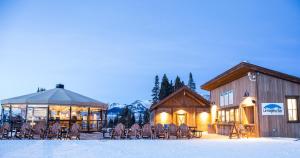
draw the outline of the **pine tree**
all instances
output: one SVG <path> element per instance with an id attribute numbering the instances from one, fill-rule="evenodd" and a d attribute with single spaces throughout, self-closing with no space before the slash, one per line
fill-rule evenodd
<path id="1" fill-rule="evenodd" d="M 113 126 L 116 126 L 119 122 L 120 120 L 119 115 L 118 115 L 114 118 L 113 122 Z"/>
<path id="2" fill-rule="evenodd" d="M 164 74 L 162 80 L 160 88 L 159 96 L 159 100 L 161 100 L 168 96 L 170 94 L 171 90 L 169 81 L 166 75 L 167 74 Z"/>
<path id="3" fill-rule="evenodd" d="M 178 75 L 175 80 L 174 91 L 178 90 L 179 89 L 184 86 L 183 80 L 182 82 L 181 80 Z"/>
<path id="4" fill-rule="evenodd" d="M 193 79 L 193 78 L 191 71 L 189 75 L 188 86 L 191 90 L 196 91 L 196 85 Z"/>
<path id="5" fill-rule="evenodd" d="M 170 84 L 168 90 L 168 95 L 172 94 L 173 93 L 175 89 L 173 83 L 172 79 L 170 82 Z"/>
<path id="6" fill-rule="evenodd" d="M 131 113 L 131 118 L 128 128 L 130 128 L 134 123 L 135 125 L 136 121 L 134 113 Z"/>
<path id="7" fill-rule="evenodd" d="M 141 127 L 143 124 L 143 119 L 141 114 L 139 114 L 138 123 Z"/>
<path id="8" fill-rule="evenodd" d="M 149 109 L 146 109 L 144 112 L 143 119 L 143 123 L 146 124 L 150 122 L 150 113 Z"/>
<path id="9" fill-rule="evenodd" d="M 155 77 L 155 84 L 152 90 L 152 100 L 153 104 L 156 104 L 159 100 L 160 87 L 159 86 L 159 77 L 157 74 Z"/>
<path id="10" fill-rule="evenodd" d="M 110 119 L 108 123 L 108 127 L 111 128 L 114 126 L 114 122 L 113 119 Z"/>

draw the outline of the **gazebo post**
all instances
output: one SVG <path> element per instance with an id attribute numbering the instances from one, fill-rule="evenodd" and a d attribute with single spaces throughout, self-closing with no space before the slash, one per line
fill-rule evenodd
<path id="1" fill-rule="evenodd" d="M 89 133 L 90 131 L 90 116 L 89 118 L 90 114 L 90 107 L 88 107 L 88 111 L 87 124 L 87 129 Z"/>
<path id="2" fill-rule="evenodd" d="M 69 130 L 71 127 L 71 122 L 72 120 L 71 113 L 72 115 L 71 111 L 72 109 L 70 104 L 69 114 L 69 118 L 70 116 L 69 121 Z"/>

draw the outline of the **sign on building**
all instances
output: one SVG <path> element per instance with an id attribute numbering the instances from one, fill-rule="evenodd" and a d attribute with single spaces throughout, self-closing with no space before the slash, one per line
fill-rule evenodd
<path id="1" fill-rule="evenodd" d="M 284 104 L 282 103 L 262 103 L 262 115 L 284 115 Z"/>

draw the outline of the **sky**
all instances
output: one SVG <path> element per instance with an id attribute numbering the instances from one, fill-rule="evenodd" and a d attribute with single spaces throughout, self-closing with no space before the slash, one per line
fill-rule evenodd
<path id="1" fill-rule="evenodd" d="M 300 2 L 296 0 L 274 0 L 270 1 L 250 0 L 203 1 L 199 0 L 178 1 L 174 0 L 144 0 L 98 1 L 60 0 L 42 1 L 38 0 L 20 1 L 2 0 L 0 6 L 0 99 L 8 98 L 35 92 L 39 86 L 50 90 L 58 83 L 63 83 L 65 88 L 107 103 L 117 102 L 122 103 L 130 103 L 137 99 L 150 99 L 155 75 L 162 76 L 165 72 L 172 81 L 178 75 L 187 83 L 189 71 L 193 73 L 198 92 L 202 94 L 209 93 L 200 89 L 202 84 L 242 61 L 245 61 L 300 77 Z"/>

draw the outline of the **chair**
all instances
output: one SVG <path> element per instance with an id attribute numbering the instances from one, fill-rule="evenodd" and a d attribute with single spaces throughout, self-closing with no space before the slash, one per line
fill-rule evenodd
<path id="1" fill-rule="evenodd" d="M 166 138 L 166 133 L 165 129 L 164 129 L 162 124 L 157 124 L 155 127 L 155 137 L 159 139 L 162 138 Z"/>
<path id="2" fill-rule="evenodd" d="M 46 131 L 46 123 L 43 121 L 41 121 L 37 123 L 32 130 L 30 138 L 33 139 L 37 137 L 39 138 L 37 139 L 45 139 L 46 137 L 47 132 Z"/>
<path id="3" fill-rule="evenodd" d="M 168 138 L 171 139 L 175 138 L 176 140 L 178 137 L 178 129 L 176 125 L 174 124 L 170 124 L 168 130 Z"/>
<path id="4" fill-rule="evenodd" d="M 191 132 L 189 128 L 186 124 L 181 124 L 179 127 L 179 137 L 182 138 L 186 138 L 190 139 L 191 137 Z"/>
<path id="5" fill-rule="evenodd" d="M 127 137 L 131 139 L 135 139 L 140 137 L 140 133 L 141 129 L 139 125 L 136 123 L 132 125 L 127 134 Z"/>
<path id="6" fill-rule="evenodd" d="M 248 140 L 249 136 L 249 131 L 245 128 L 243 124 L 240 124 L 238 130 L 239 136 L 244 137 L 246 137 Z"/>
<path id="7" fill-rule="evenodd" d="M 114 129 L 112 133 L 112 138 L 115 139 L 119 139 L 127 137 L 125 135 L 125 126 L 121 123 L 120 123 L 118 124 L 117 125 Z"/>
<path id="8" fill-rule="evenodd" d="M 55 122 L 51 128 L 50 127 L 47 135 L 47 137 L 50 139 L 56 139 L 54 138 L 58 139 L 61 139 L 61 127 L 59 123 L 57 121 L 56 124 Z"/>
<path id="9" fill-rule="evenodd" d="M 16 131 L 15 137 L 20 139 L 25 138 L 30 138 L 32 130 L 30 125 L 27 123 L 23 123 L 20 130 L 18 131 Z"/>
<path id="10" fill-rule="evenodd" d="M 7 123 L 4 123 L 2 127 L 0 129 L 0 135 L 1 139 L 9 139 L 9 133 L 11 128 L 10 124 L 6 122 Z"/>
<path id="11" fill-rule="evenodd" d="M 142 128 L 141 135 L 142 138 L 148 138 L 152 139 L 153 137 L 151 125 L 149 123 L 145 124 Z"/>
<path id="12" fill-rule="evenodd" d="M 69 130 L 68 136 L 70 140 L 73 138 L 80 140 L 80 126 L 78 124 L 74 123 L 71 127 L 70 132 Z"/>

